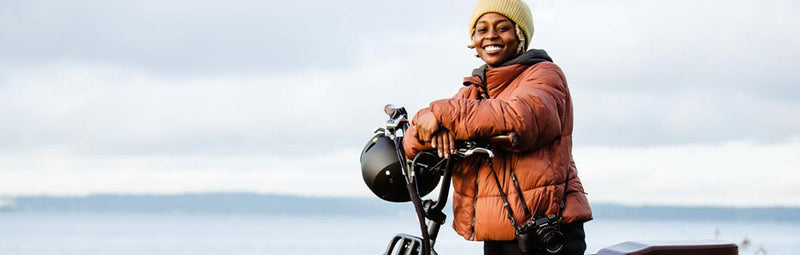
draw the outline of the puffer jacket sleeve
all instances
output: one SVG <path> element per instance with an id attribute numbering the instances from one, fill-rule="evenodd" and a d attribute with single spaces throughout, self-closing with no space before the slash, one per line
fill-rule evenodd
<path id="1" fill-rule="evenodd" d="M 537 148 L 550 143 L 561 134 L 565 103 L 567 99 L 566 84 L 561 71 L 555 64 L 550 64 L 528 69 L 520 75 L 521 81 L 509 97 L 501 99 L 491 99 L 479 100 L 458 98 L 438 100 L 430 103 L 430 110 L 442 126 L 452 131 L 458 140 L 465 140 L 494 135 L 511 131 L 516 132 L 520 137 L 520 143 L 518 151 L 525 151 Z"/>
<path id="2" fill-rule="evenodd" d="M 417 119 L 421 116 L 427 113 L 430 113 L 430 108 L 424 108 L 417 112 L 417 113 L 412 120 L 411 124 L 406 133 L 403 139 L 403 148 L 405 152 L 407 158 L 412 159 L 421 151 L 429 150 L 432 149 L 431 144 L 427 143 L 423 144 L 417 137 L 416 124 Z"/>
<path id="3" fill-rule="evenodd" d="M 410 159 L 414 158 L 419 151 L 431 150 L 432 148 L 430 143 L 424 143 L 417 138 L 416 123 L 419 117 L 427 113 L 431 112 L 431 108 L 424 108 L 419 110 L 413 118 L 403 140 L 403 148 L 406 154 L 406 157 Z M 464 98 L 469 92 L 469 87 L 462 87 L 452 98 Z"/>

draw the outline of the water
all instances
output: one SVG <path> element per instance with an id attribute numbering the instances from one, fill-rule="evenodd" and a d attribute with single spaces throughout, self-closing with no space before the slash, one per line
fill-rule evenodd
<path id="1" fill-rule="evenodd" d="M 0 213 L 0 254 L 54 255 L 79 254 L 83 255 L 100 254 L 196 255 L 215 254 L 380 254 L 385 250 L 388 241 L 396 232 L 419 233 L 413 217 L 273 216 L 250 214 L 174 214 L 24 213 Z M 668 221 L 616 220 L 595 220 L 586 224 L 588 253 L 593 253 L 601 248 L 628 240 L 671 240 L 720 239 L 740 244 L 740 254 L 754 254 L 761 247 L 769 254 L 800 254 L 800 222 Z M 465 241 L 454 233 L 448 223 L 442 229 L 437 247 L 440 254 L 482 254 L 481 243 Z M 745 248 L 741 243 L 747 237 L 752 244 Z"/>

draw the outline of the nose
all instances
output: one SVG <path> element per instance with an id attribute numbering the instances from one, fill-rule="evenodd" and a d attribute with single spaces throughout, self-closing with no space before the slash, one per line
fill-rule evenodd
<path id="1" fill-rule="evenodd" d="M 493 39 L 499 37 L 498 33 L 497 32 L 494 28 L 489 28 L 486 34 L 486 38 L 489 39 Z"/>

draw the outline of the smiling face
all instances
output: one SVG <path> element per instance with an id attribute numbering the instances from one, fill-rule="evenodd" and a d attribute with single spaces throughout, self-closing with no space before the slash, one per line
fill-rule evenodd
<path id="1" fill-rule="evenodd" d="M 495 67 L 517 56 L 517 48 L 520 42 L 516 34 L 515 23 L 503 15 L 496 13 L 486 13 L 480 17 L 476 23 L 474 32 L 472 37 L 478 57 L 482 59 L 485 63 L 491 67 Z"/>

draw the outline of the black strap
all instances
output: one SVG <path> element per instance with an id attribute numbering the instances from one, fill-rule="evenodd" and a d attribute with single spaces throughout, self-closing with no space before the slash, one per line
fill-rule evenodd
<path id="1" fill-rule="evenodd" d="M 513 212 L 508 201 L 507 196 L 503 190 L 502 186 L 499 181 L 499 178 L 493 166 L 492 158 L 487 157 L 487 161 L 489 165 L 491 171 L 493 175 L 505 208 L 506 208 L 511 225 L 516 229 L 517 225 L 515 220 L 513 216 Z M 532 216 L 530 210 L 527 205 L 516 176 L 512 168 L 511 167 L 510 172 L 515 188 L 519 195 L 519 198 L 523 206 L 523 209 L 525 213 L 526 219 L 532 219 Z M 567 188 L 569 180 L 569 169 L 567 169 L 567 175 L 565 178 L 563 195 L 562 198 L 557 215 L 558 222 L 560 221 L 562 216 L 563 210 L 565 206 L 567 193 Z"/>
<path id="2" fill-rule="evenodd" d="M 511 208 L 505 193 L 504 193 L 498 177 L 495 170 L 494 169 L 492 159 L 491 157 L 487 157 L 487 161 L 490 167 L 491 171 L 494 176 L 498 190 L 503 201 L 503 204 L 507 211 L 507 215 L 511 223 L 512 227 L 516 228 L 516 223 L 513 215 L 513 211 Z"/>
<path id="3" fill-rule="evenodd" d="M 520 186 L 518 182 L 518 179 L 514 171 L 512 166 L 509 166 L 510 172 L 514 185 L 519 196 L 519 198 L 522 204 L 526 219 L 528 219 L 532 218 L 532 215 L 530 210 L 527 204 Z"/>

